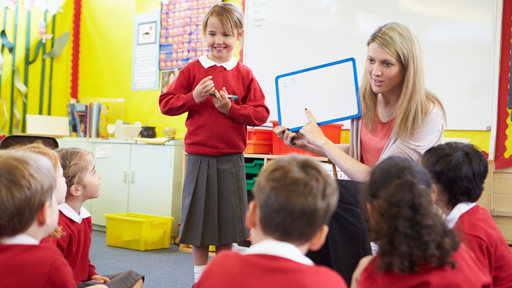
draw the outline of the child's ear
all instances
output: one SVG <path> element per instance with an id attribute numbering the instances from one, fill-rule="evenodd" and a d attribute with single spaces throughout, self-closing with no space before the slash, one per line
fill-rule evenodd
<path id="1" fill-rule="evenodd" d="M 309 242 L 309 249 L 312 251 L 317 251 L 324 245 L 329 229 L 327 225 L 323 225 Z"/>
<path id="2" fill-rule="evenodd" d="M 239 33 L 237 33 L 237 39 L 235 40 L 240 41 L 244 33 L 244 32 L 243 28 L 242 31 Z"/>
<path id="3" fill-rule="evenodd" d="M 437 202 L 436 202 L 439 198 L 439 191 L 438 187 L 434 184 L 433 184 L 431 189 L 430 192 L 430 196 L 432 203 L 432 205 L 436 205 Z"/>
<path id="4" fill-rule="evenodd" d="M 48 217 L 50 202 L 48 201 L 46 201 L 44 205 L 39 211 L 36 218 L 37 222 L 39 226 L 44 226 L 45 224 L 49 224 L 49 217 Z"/>
<path id="5" fill-rule="evenodd" d="M 248 208 L 246 213 L 245 222 L 246 227 L 250 229 L 256 227 L 256 220 L 257 216 L 256 209 L 256 203 L 253 201 L 252 201 L 248 204 Z"/>
<path id="6" fill-rule="evenodd" d="M 80 185 L 75 185 L 77 184 L 73 185 L 69 188 L 69 192 L 72 196 L 76 196 L 77 197 L 81 195 L 82 193 L 83 187 Z"/>

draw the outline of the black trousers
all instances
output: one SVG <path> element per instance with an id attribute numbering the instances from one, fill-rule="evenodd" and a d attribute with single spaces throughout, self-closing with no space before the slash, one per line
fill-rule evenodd
<path id="1" fill-rule="evenodd" d="M 359 207 L 360 182 L 345 180 L 337 180 L 339 189 L 339 198 L 337 208 L 328 224 L 329 230 L 326 242 L 320 250 L 315 252 L 309 251 L 307 255 L 316 264 L 330 267 L 339 273 L 344 279 L 349 287 L 352 275 L 360 259 L 367 255 L 371 255 L 371 249 L 368 228 L 364 216 Z"/>

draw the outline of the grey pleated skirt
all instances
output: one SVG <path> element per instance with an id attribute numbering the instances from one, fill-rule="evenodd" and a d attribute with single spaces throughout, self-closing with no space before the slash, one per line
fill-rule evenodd
<path id="1" fill-rule="evenodd" d="M 183 188 L 180 233 L 180 243 L 198 246 L 227 244 L 240 242 L 249 238 L 249 232 L 245 225 L 245 214 L 247 207 L 247 191 L 245 179 L 245 167 L 243 153 L 218 156 L 208 156 L 193 154 L 188 154 Z"/>

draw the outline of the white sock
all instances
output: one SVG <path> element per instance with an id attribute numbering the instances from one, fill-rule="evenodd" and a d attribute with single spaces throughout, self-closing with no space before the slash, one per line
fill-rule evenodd
<path id="1" fill-rule="evenodd" d="M 194 265 L 194 270 L 195 280 L 196 284 L 204 271 L 207 265 L 200 265 L 198 266 Z"/>

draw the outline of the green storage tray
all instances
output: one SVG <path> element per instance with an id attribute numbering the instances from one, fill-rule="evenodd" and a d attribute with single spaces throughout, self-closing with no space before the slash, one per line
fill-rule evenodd
<path id="1" fill-rule="evenodd" d="M 254 174 L 258 174 L 263 165 L 264 161 L 262 160 L 256 160 L 252 163 L 245 163 L 245 172 L 247 173 Z"/>
<path id="2" fill-rule="evenodd" d="M 257 177 L 255 177 L 251 180 L 246 180 L 247 188 L 247 190 L 253 190 Z"/>

